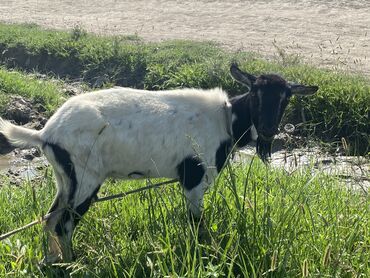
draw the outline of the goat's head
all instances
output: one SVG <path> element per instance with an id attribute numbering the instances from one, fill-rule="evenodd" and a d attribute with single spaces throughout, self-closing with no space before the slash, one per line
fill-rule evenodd
<path id="1" fill-rule="evenodd" d="M 273 138 L 278 132 L 278 128 L 284 112 L 292 95 L 312 95 L 318 90 L 318 86 L 308 86 L 290 83 L 286 81 L 278 75 L 272 74 L 261 75 L 257 77 L 246 72 L 241 71 L 236 64 L 233 64 L 230 69 L 231 74 L 235 80 L 244 85 L 249 89 L 249 94 L 250 98 L 249 105 L 251 120 L 257 131 L 258 136 L 257 141 L 257 151 L 262 160 L 266 161 L 267 157 L 271 155 L 271 147 Z"/>

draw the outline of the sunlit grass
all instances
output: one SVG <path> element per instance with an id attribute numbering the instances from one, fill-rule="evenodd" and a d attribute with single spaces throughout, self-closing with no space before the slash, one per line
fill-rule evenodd
<path id="1" fill-rule="evenodd" d="M 313 175 L 309 169 L 289 175 L 281 171 L 272 170 L 255 161 L 252 166 L 243 165 L 226 169 L 213 188 L 206 194 L 204 218 L 205 226 L 200 239 L 189 223 L 182 191 L 178 185 L 171 185 L 130 196 L 123 199 L 93 205 L 77 229 L 74 239 L 77 260 L 73 263 L 57 267 L 48 267 L 41 271 L 36 264 L 42 259 L 45 237 L 40 227 L 32 228 L 0 243 L 0 275 L 11 275 L 18 277 L 30 275 L 56 277 L 62 273 L 70 273 L 74 277 L 161 277 L 165 276 L 188 277 L 292 277 L 302 276 L 302 268 L 312 276 L 365 277 L 369 276 L 369 197 L 348 189 L 336 179 L 321 174 Z M 4 183 L 0 190 L 0 233 L 8 231 L 32 220 L 46 211 L 52 199 L 54 183 L 49 170 L 40 182 L 31 184 L 26 182 L 18 188 Z M 125 182 L 109 181 L 102 187 L 100 195 L 112 194 L 143 186 L 144 182 Z"/>
<path id="2" fill-rule="evenodd" d="M 3 114 L 5 109 L 9 104 L 11 96 L 21 96 L 31 100 L 39 106 L 42 106 L 42 110 L 49 116 L 63 103 L 66 98 L 61 92 L 61 85 L 54 81 L 42 80 L 33 75 L 27 75 L 17 71 L 9 71 L 0 67 L 0 116 Z"/>

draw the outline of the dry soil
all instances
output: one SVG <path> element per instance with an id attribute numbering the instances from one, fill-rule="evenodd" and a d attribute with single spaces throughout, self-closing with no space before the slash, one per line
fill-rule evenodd
<path id="1" fill-rule="evenodd" d="M 0 0 L 0 22 L 36 23 L 42 26 L 63 29 L 79 26 L 89 31 L 99 34 L 114 34 L 123 35 L 136 34 L 148 41 L 157 41 L 171 39 L 213 40 L 227 48 L 257 52 L 268 58 L 272 58 L 282 51 L 289 55 L 296 55 L 306 62 L 322 67 L 345 70 L 370 76 L 370 0 L 290 0 L 254 1 L 226 0 L 222 1 L 200 0 L 180 1 L 172 0 L 141 0 L 135 1 L 111 0 Z"/>

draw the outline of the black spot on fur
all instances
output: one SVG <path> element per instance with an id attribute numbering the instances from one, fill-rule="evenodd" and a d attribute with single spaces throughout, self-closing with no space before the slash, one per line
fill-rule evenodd
<path id="1" fill-rule="evenodd" d="M 201 163 L 200 159 L 193 157 L 190 156 L 186 158 L 177 166 L 177 168 L 179 179 L 182 185 L 188 190 L 190 190 L 199 185 L 205 173 L 205 170 Z"/>
<path id="2" fill-rule="evenodd" d="M 229 101 L 232 105 L 232 113 L 236 118 L 232 124 L 232 128 L 234 140 L 239 148 L 244 146 L 248 144 L 251 140 L 251 135 L 250 128 L 252 125 L 252 121 L 250 111 L 251 107 L 250 102 L 250 94 L 245 94 L 243 95 L 234 97 Z"/>
<path id="3" fill-rule="evenodd" d="M 56 160 L 62 167 L 65 173 L 70 179 L 71 184 L 70 185 L 70 189 L 69 193 L 68 202 L 70 203 L 74 196 L 77 186 L 77 180 L 75 171 L 74 166 L 70 158 L 70 156 L 68 152 L 59 146 L 55 144 L 47 143 L 47 145 L 51 147 L 54 153 L 55 158 Z"/>
<path id="4" fill-rule="evenodd" d="M 95 190 L 92 195 L 88 197 L 88 198 L 75 209 L 74 217 L 74 226 L 76 226 L 81 219 L 83 215 L 87 212 L 93 200 L 97 198 L 97 194 L 100 188 L 100 184 Z"/>
<path id="5" fill-rule="evenodd" d="M 216 152 L 216 167 L 218 172 L 220 172 L 224 165 L 227 158 L 231 151 L 231 141 L 230 139 L 221 143 L 219 147 Z"/>

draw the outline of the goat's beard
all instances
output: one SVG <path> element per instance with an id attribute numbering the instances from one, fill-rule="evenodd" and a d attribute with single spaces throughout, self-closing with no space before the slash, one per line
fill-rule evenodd
<path id="1" fill-rule="evenodd" d="M 259 136 L 257 139 L 256 148 L 258 156 L 259 156 L 264 163 L 268 162 L 268 160 L 271 156 L 272 140 L 264 140 Z"/>

